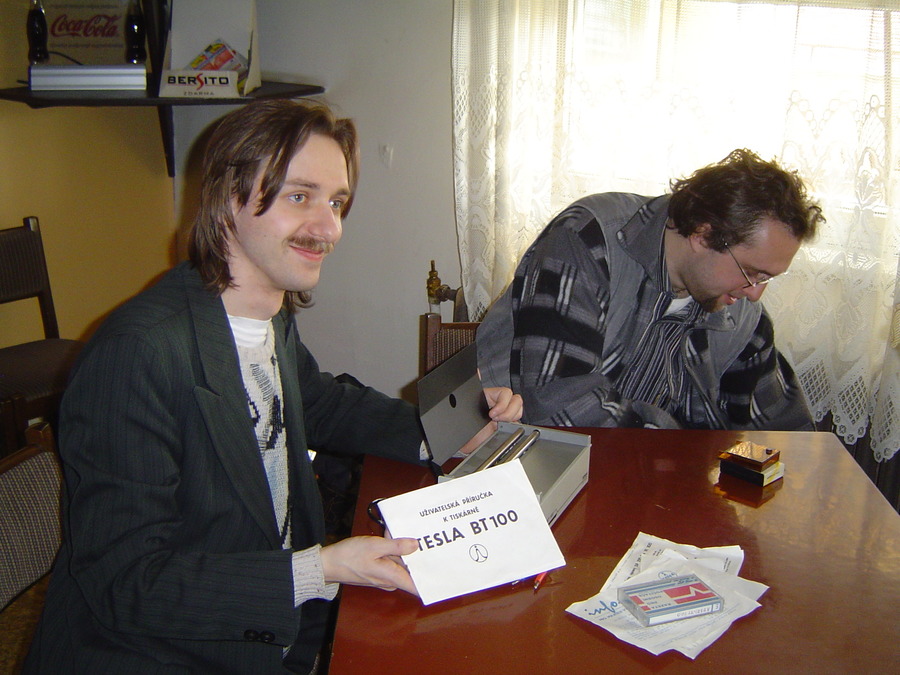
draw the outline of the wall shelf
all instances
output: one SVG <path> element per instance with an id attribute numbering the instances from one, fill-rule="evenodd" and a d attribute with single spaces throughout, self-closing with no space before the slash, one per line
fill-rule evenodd
<path id="1" fill-rule="evenodd" d="M 263 81 L 261 86 L 247 96 L 238 98 L 176 98 L 155 96 L 144 91 L 32 91 L 26 86 L 0 89 L 0 99 L 24 103 L 34 109 L 57 107 L 143 107 L 152 106 L 157 108 L 163 140 L 168 176 L 174 177 L 175 169 L 173 106 L 220 105 L 242 105 L 254 99 L 271 98 L 299 98 L 324 93 L 324 88 L 317 85 L 297 84 L 269 81 Z"/>

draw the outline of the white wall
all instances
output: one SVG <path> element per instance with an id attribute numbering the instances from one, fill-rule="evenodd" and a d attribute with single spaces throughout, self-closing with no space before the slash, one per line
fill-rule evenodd
<path id="1" fill-rule="evenodd" d="M 443 282 L 455 287 L 461 282 L 454 214 L 452 171 L 452 108 L 450 78 L 452 0 L 257 0 L 263 78 L 324 85 L 326 92 L 322 98 L 341 115 L 354 118 L 361 136 L 362 170 L 360 186 L 351 214 L 344 224 L 344 237 L 325 264 L 313 307 L 300 313 L 300 333 L 323 369 L 336 373 L 347 372 L 390 395 L 409 395 L 406 387 L 418 377 L 419 316 L 428 309 L 425 288 L 430 259 L 434 259 Z M 180 161 L 184 164 L 192 141 L 207 123 L 227 110 L 219 107 L 199 109 L 187 106 L 176 111 L 176 140 Z M 390 166 L 379 157 L 382 145 L 393 149 Z"/>

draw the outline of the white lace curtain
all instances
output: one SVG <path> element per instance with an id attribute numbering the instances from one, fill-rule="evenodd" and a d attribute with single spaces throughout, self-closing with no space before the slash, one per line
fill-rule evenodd
<path id="1" fill-rule="evenodd" d="M 796 366 L 818 420 L 831 412 L 839 434 L 850 444 L 869 431 L 876 459 L 887 460 L 900 448 L 900 11 L 893 1 L 718 2 L 702 0 L 455 0 L 453 51 L 455 187 L 462 276 L 471 316 L 478 319 L 511 279 L 518 258 L 555 212 L 579 197 L 593 192 L 628 191 L 651 195 L 666 192 L 669 180 L 725 157 L 733 148 L 746 147 L 802 173 L 829 220 L 817 240 L 800 251 L 787 277 L 771 284 L 763 300 L 775 319 L 777 342 Z"/>

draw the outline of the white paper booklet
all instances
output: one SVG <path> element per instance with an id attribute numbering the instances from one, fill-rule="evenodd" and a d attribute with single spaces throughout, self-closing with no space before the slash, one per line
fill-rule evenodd
<path id="1" fill-rule="evenodd" d="M 380 501 L 378 505 L 391 536 L 416 538 L 420 549 L 404 558 L 424 605 L 533 576 L 539 573 L 564 566 L 564 559 L 520 461 L 515 460 L 479 472 Z"/>

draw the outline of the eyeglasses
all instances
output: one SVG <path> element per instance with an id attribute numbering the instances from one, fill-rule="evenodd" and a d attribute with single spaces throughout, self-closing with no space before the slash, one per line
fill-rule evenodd
<path id="1" fill-rule="evenodd" d="M 764 273 L 757 274 L 757 280 L 753 281 L 748 275 L 731 250 L 727 243 L 724 243 L 725 248 L 731 256 L 743 276 L 747 282 L 742 288 L 748 288 L 755 287 L 767 284 L 773 279 L 777 277 L 774 276 L 768 276 Z"/>

